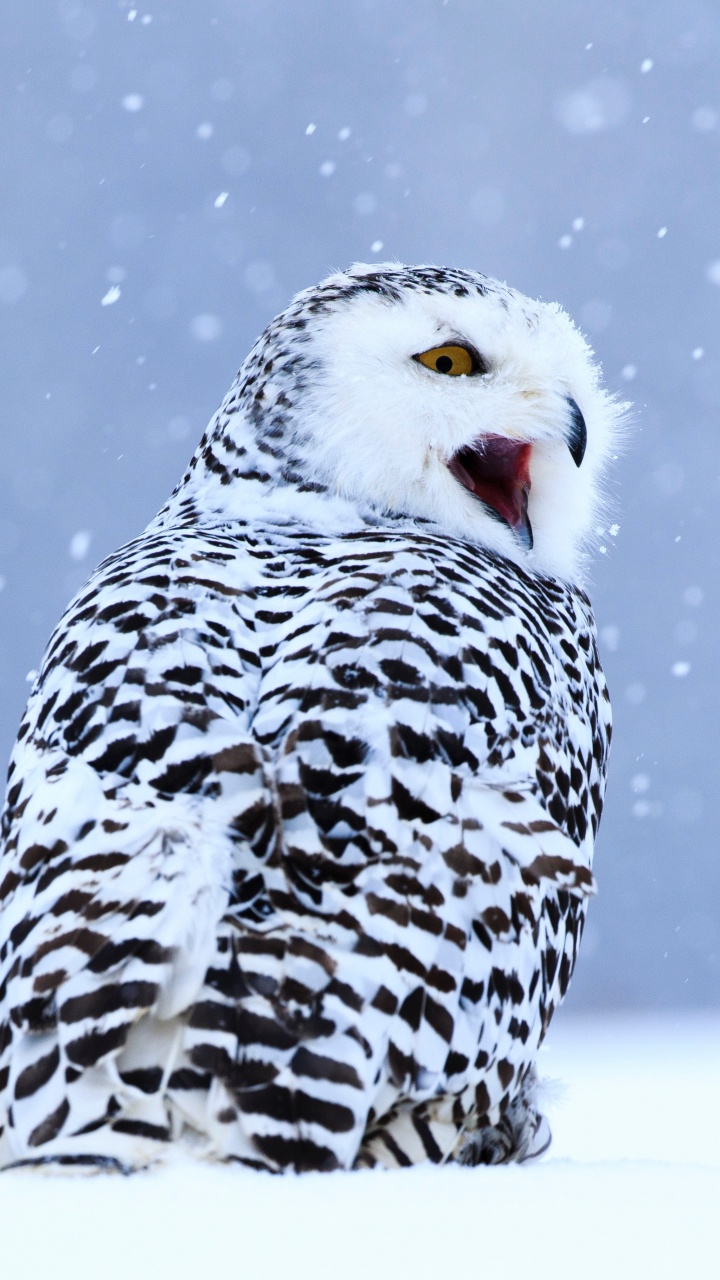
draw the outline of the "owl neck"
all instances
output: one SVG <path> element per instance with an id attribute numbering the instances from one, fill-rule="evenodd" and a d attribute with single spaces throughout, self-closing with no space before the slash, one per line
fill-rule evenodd
<path id="1" fill-rule="evenodd" d="M 292 404 L 281 381 L 248 382 L 241 371 L 205 433 L 181 481 L 150 525 L 150 530 L 181 526 L 216 525 L 231 522 L 301 523 L 315 529 L 342 532 L 366 523 L 378 523 L 370 512 L 363 514 L 354 501 L 329 492 L 327 486 L 313 479 L 306 451 L 308 439 L 298 428 L 292 413 Z"/>

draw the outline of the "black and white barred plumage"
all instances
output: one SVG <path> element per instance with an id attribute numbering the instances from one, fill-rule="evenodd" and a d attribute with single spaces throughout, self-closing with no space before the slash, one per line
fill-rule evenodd
<path id="1" fill-rule="evenodd" d="M 173 496 L 143 535 L 105 560 L 59 622 L 35 683 L 11 761 L 0 856 L 0 1166 L 47 1160 L 138 1168 L 180 1140 L 200 1155 L 276 1170 L 523 1159 L 549 1140 L 536 1100 L 536 1051 L 572 974 L 592 878 L 592 850 L 602 805 L 611 716 L 588 601 L 580 588 L 583 541 L 592 526 L 600 472 L 611 448 L 619 408 L 602 392 L 585 343 L 560 308 L 534 302 L 474 272 L 392 266 L 354 268 L 299 296 L 256 343 Z M 458 357 L 468 376 L 447 376 Z"/>

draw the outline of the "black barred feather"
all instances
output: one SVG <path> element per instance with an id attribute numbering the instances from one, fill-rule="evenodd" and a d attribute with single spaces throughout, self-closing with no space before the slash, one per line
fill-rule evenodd
<path id="1" fill-rule="evenodd" d="M 258 356 L 252 357 L 174 498 L 144 535 L 104 561 L 66 613 L 47 648 L 10 764 L 0 863 L 0 1166 L 54 1159 L 124 1169 L 141 1166 L 181 1140 L 200 1154 L 276 1171 L 522 1159 L 549 1140 L 536 1103 L 536 1052 L 573 971 L 592 879 L 592 848 L 601 810 L 611 718 L 589 603 L 579 588 L 407 514 L 316 517 L 317 504 L 334 502 L 303 468 L 301 436 L 272 434 L 307 372 L 301 323 L 314 320 L 308 296 L 269 341 L 287 335 L 271 413 L 260 415 Z M 220 514 L 214 493 L 271 484 L 306 495 L 309 514 Z M 389 273 L 363 283 L 391 304 L 407 283 Z M 443 273 L 427 290 L 474 289 L 470 273 Z M 242 407 L 254 435 L 228 430 Z M 338 284 L 317 305 L 341 305 Z M 295 342 L 301 372 L 286 359 Z"/>

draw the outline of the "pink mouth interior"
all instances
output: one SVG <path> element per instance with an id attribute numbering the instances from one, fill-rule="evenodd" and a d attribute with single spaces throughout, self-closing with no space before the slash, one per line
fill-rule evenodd
<path id="1" fill-rule="evenodd" d="M 496 436 L 483 436 L 473 446 L 462 449 L 449 460 L 448 469 L 460 483 L 491 508 L 515 531 L 527 526 L 527 505 L 530 482 L 529 469 L 532 445 Z"/>

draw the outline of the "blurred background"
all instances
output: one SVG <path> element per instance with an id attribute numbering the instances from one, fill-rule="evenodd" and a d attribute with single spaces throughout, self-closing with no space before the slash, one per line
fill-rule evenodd
<path id="1" fill-rule="evenodd" d="M 709 0 L 282 0 L 87 0 L 3 0 L 0 90 L 0 757 L 9 754 L 34 668 L 63 607 L 101 557 L 140 531 L 167 497 L 256 334 L 296 291 L 349 262 L 393 259 L 473 267 L 568 308 L 596 348 L 610 388 L 635 403 L 635 428 L 613 474 L 610 515 L 598 533 L 592 590 L 617 727 L 607 806 L 595 864 L 600 885 L 568 1003 L 570 1011 L 707 1008 L 720 1005 L 720 857 L 717 816 L 720 692 L 716 671 L 720 390 L 720 6 Z"/>

